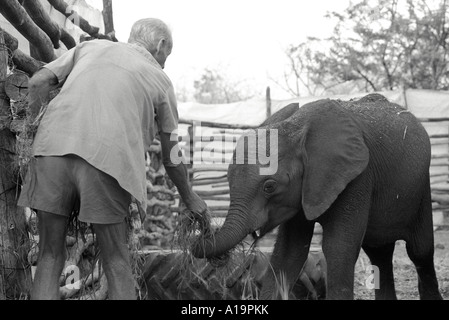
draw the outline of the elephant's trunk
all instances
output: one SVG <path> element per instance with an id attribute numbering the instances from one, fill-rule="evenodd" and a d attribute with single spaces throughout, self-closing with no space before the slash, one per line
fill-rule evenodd
<path id="1" fill-rule="evenodd" d="M 222 227 L 211 237 L 200 239 L 193 244 L 191 248 L 192 255 L 198 258 L 209 258 L 221 256 L 234 247 L 246 237 L 251 231 L 248 226 L 247 219 L 243 218 L 245 214 L 235 210 L 230 210 Z"/>

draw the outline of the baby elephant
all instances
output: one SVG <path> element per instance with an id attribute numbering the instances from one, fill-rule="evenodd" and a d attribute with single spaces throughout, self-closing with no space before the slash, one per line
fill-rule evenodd
<path id="1" fill-rule="evenodd" d="M 361 249 L 369 256 L 372 265 L 378 266 L 380 283 L 375 292 L 376 299 L 396 299 L 392 261 L 396 240 L 406 241 L 407 253 L 417 270 L 420 299 L 441 299 L 434 266 L 434 242 L 429 172 L 431 146 L 428 134 L 416 117 L 401 106 L 390 102 L 380 94 L 372 94 L 358 100 L 346 101 L 324 99 L 301 106 L 291 104 L 269 118 L 261 127 L 242 136 L 237 143 L 233 161 L 227 170 L 230 192 L 230 207 L 223 226 L 208 240 L 195 243 L 191 252 L 197 257 L 212 257 L 221 255 L 238 244 L 250 233 L 261 237 L 279 226 L 276 242 L 271 258 L 272 272 L 267 272 L 262 284 L 261 299 L 277 298 L 276 282 L 282 274 L 289 288 L 293 288 L 307 259 L 316 222 L 323 226 L 322 248 L 327 264 L 327 284 L 326 299 L 353 299 L 355 265 Z"/>

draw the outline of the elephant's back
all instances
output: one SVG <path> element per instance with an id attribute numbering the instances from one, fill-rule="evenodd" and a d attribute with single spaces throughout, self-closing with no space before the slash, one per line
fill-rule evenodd
<path id="1" fill-rule="evenodd" d="M 404 121 L 417 121 L 414 116 L 409 119 L 405 119 L 399 116 L 404 113 L 409 113 L 406 108 L 391 102 L 383 96 L 379 94 L 370 94 L 360 99 L 347 101 L 337 100 L 338 103 L 345 109 L 351 112 L 351 114 L 355 115 L 357 119 L 361 120 L 374 129 L 377 127 L 381 130 L 391 130 L 391 128 L 384 128 L 383 125 L 388 124 L 386 125 L 398 126 Z"/>
<path id="2" fill-rule="evenodd" d="M 385 97 L 379 94 L 370 94 L 358 100 L 352 101 L 338 101 L 341 106 L 352 113 L 361 122 L 369 142 L 382 145 L 387 148 L 402 153 L 407 153 L 411 150 L 416 153 L 416 146 L 420 146 L 420 151 L 425 157 L 430 156 L 430 140 L 426 130 L 418 119 L 409 111 L 405 108 L 397 104 L 389 102 Z"/>
<path id="3" fill-rule="evenodd" d="M 431 155 L 431 144 L 427 132 L 419 120 L 410 112 L 401 106 L 390 102 L 380 95 L 364 97 L 357 101 L 339 102 L 358 119 L 364 135 L 364 139 L 370 151 L 370 159 L 369 164 L 372 168 L 375 187 L 381 193 L 407 194 L 412 202 L 416 195 L 414 190 L 408 190 L 409 186 L 419 186 L 418 194 L 427 187 Z"/>

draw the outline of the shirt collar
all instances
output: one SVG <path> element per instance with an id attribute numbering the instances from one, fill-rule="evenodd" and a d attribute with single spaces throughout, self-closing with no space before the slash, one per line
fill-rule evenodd
<path id="1" fill-rule="evenodd" d="M 162 68 L 152 55 L 151 53 L 141 46 L 137 44 L 132 43 L 128 43 L 128 45 L 136 50 L 148 59 L 150 63 L 159 68 L 162 69 Z"/>

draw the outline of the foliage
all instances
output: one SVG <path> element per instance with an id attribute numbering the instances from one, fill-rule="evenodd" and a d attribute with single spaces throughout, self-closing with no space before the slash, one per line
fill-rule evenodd
<path id="1" fill-rule="evenodd" d="M 217 69 L 205 68 L 199 78 L 194 81 L 194 98 L 196 102 L 207 104 L 223 104 L 236 102 L 249 99 L 253 97 L 255 93 L 245 82 L 244 80 L 233 80 L 222 71 Z"/>
<path id="2" fill-rule="evenodd" d="M 400 88 L 407 88 L 445 90 L 449 88 L 449 47 L 448 38 L 449 24 L 447 20 L 449 0 L 395 0 L 391 1 L 379 0 L 364 0 L 351 5 L 341 13 L 334 12 L 328 13 L 327 17 L 335 22 L 334 34 L 327 39 L 322 40 L 310 38 L 305 42 L 291 46 L 285 51 L 290 62 L 288 75 L 294 75 L 293 83 L 300 83 L 307 89 L 309 94 L 325 93 L 334 87 L 349 81 L 361 83 L 364 91 L 394 90 Z M 296 95 L 301 94 L 289 81 L 283 86 L 287 91 Z"/>

